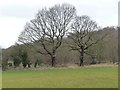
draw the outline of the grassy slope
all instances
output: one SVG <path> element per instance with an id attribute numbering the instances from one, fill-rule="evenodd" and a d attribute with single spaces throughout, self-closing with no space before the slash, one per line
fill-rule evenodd
<path id="1" fill-rule="evenodd" d="M 7 71 L 3 73 L 3 88 L 9 88 L 13 87 L 18 88 L 45 88 L 54 88 L 54 87 L 58 88 L 62 87 L 67 88 L 101 88 L 117 88 L 118 86 L 118 68 L 114 66 L 111 66 L 107 67 L 93 67 L 79 68 L 69 69 L 51 70 L 37 70 L 29 71 L 31 70 L 23 71 Z"/>

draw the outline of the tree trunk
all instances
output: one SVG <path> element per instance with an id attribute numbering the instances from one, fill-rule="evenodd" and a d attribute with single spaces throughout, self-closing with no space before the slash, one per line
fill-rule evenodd
<path id="1" fill-rule="evenodd" d="M 26 68 L 26 65 L 28 64 L 23 63 L 23 67 Z"/>
<path id="2" fill-rule="evenodd" d="M 29 62 L 28 64 L 28 68 L 31 68 L 31 66 Z"/>
<path id="3" fill-rule="evenodd" d="M 84 58 L 84 48 L 85 47 L 81 46 L 80 57 L 80 66 L 84 66 L 84 62 L 83 64 Z"/>
<path id="4" fill-rule="evenodd" d="M 56 57 L 55 53 L 56 53 L 54 49 L 53 48 L 52 57 L 51 55 L 52 63 L 51 61 L 52 67 L 55 67 L 55 63 L 56 59 L 55 61 Z"/>
<path id="5" fill-rule="evenodd" d="M 52 58 L 52 63 L 51 61 L 52 67 L 55 67 L 55 55 L 52 55 L 51 60 Z"/>
<path id="6" fill-rule="evenodd" d="M 38 60 L 37 59 L 34 65 L 35 69 L 36 68 L 38 64 Z"/>

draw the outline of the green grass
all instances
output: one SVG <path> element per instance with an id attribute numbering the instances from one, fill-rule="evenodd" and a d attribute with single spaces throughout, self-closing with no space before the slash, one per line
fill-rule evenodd
<path id="1" fill-rule="evenodd" d="M 13 71 L 7 71 L 3 72 L 3 88 L 62 88 L 60 87 L 65 88 L 118 88 L 118 68 L 114 66 L 111 66 L 107 67 L 94 67 L 76 68 L 63 69 L 55 70 L 57 69 L 49 70 L 31 70 Z"/>
<path id="2" fill-rule="evenodd" d="M 0 70 L 0 90 L 2 87 L 2 70 Z"/>

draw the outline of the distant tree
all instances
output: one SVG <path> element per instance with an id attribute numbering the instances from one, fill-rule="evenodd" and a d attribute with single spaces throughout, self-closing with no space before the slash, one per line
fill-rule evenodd
<path id="1" fill-rule="evenodd" d="M 102 49 L 104 53 L 99 53 L 104 55 L 101 56 L 104 57 L 106 60 L 107 63 L 108 61 L 114 63 L 116 63 L 118 60 L 118 50 L 117 52 L 118 48 L 118 34 L 117 36 L 118 33 L 116 28 L 112 26 L 110 27 L 106 27 L 102 29 L 108 33 L 110 34 L 108 35 L 107 36 L 104 40 L 104 42 L 107 42 L 105 43 L 104 44 L 104 45 Z"/>
<path id="2" fill-rule="evenodd" d="M 84 58 L 84 54 L 90 55 L 87 51 L 87 49 L 95 44 L 96 44 L 103 39 L 106 35 L 104 35 L 98 38 L 94 38 L 96 37 L 94 36 L 96 33 L 97 32 L 98 34 L 98 27 L 95 21 L 91 20 L 89 16 L 84 15 L 82 16 L 77 16 L 74 21 L 72 25 L 71 26 L 71 31 L 68 37 L 73 41 L 73 44 L 69 45 L 72 51 L 73 50 L 77 50 L 80 54 L 80 66 L 84 66 L 84 62 L 83 64 Z M 102 31 L 99 31 L 99 35 L 100 33 Z"/>
<path id="3" fill-rule="evenodd" d="M 28 60 L 27 59 L 28 55 L 27 52 L 22 50 L 21 53 L 22 63 L 24 68 L 26 68 L 27 64 L 30 69 L 30 64 Z"/>
<path id="4" fill-rule="evenodd" d="M 13 60 L 14 68 L 18 67 L 20 65 L 21 61 L 21 60 L 20 56 L 13 56 Z"/>
<path id="5" fill-rule="evenodd" d="M 118 65 L 120 65 L 120 43 L 118 43 Z M 120 41 L 120 26 L 117 27 L 118 33 L 118 41 Z"/>
<path id="6" fill-rule="evenodd" d="M 22 61 L 20 60 L 22 60 L 21 55 L 20 49 L 19 46 L 18 47 L 14 47 L 13 51 L 11 51 L 11 54 L 10 54 L 12 58 L 14 66 L 14 68 L 18 67 Z"/>
<path id="7" fill-rule="evenodd" d="M 14 48 L 12 54 L 11 52 L 12 59 L 13 57 L 14 67 L 18 67 L 22 62 L 22 64 L 24 68 L 28 65 L 29 69 L 30 67 L 30 61 L 28 59 L 28 54 L 26 49 L 24 49 L 26 48 L 17 44 Z"/>
<path id="8" fill-rule="evenodd" d="M 56 53 L 57 49 L 61 46 L 63 38 L 66 34 L 66 33 L 68 30 L 72 20 L 75 15 L 76 10 L 74 6 L 67 4 L 64 4 L 60 5 L 55 5 L 55 6 L 50 8 L 47 10 L 46 8 L 39 11 L 36 16 L 35 19 L 31 20 L 30 22 L 25 25 L 25 29 L 24 30 L 20 35 L 18 39 L 18 41 L 25 44 L 33 43 L 37 42 L 36 43 L 43 48 L 43 50 L 37 49 L 37 52 L 41 54 L 48 55 L 50 55 L 51 59 L 51 62 L 52 66 L 55 66 L 55 60 L 56 62 L 55 56 L 56 58 Z"/>
<path id="9" fill-rule="evenodd" d="M 38 59 L 37 59 L 34 64 L 34 66 L 35 68 L 41 64 L 42 62 Z"/>

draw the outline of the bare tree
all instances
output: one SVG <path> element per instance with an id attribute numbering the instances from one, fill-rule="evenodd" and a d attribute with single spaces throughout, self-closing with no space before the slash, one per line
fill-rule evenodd
<path id="1" fill-rule="evenodd" d="M 36 43 L 38 44 L 42 47 L 44 51 L 38 50 L 37 51 L 42 54 L 49 55 L 51 56 L 51 62 L 52 66 L 55 66 L 55 63 L 56 59 L 55 61 L 56 53 L 57 49 L 61 46 L 63 38 L 66 34 L 66 33 L 68 30 L 70 26 L 71 22 L 73 19 L 73 18 L 76 14 L 75 15 L 76 10 L 74 6 L 67 4 L 64 4 L 60 5 L 56 5 L 53 7 L 52 7 L 47 10 L 46 8 L 39 11 L 36 16 L 35 19 L 32 20 L 28 23 L 26 25 L 24 30 L 19 37 L 18 41 L 23 43 L 25 44 L 38 42 Z"/>
<path id="2" fill-rule="evenodd" d="M 73 44 L 70 45 L 69 43 L 70 48 L 71 46 L 71 50 L 77 50 L 80 54 L 80 66 L 81 66 L 85 65 L 83 64 L 84 58 L 84 54 L 88 54 L 90 55 L 87 51 L 87 49 L 95 44 L 96 44 L 100 41 L 105 37 L 105 35 L 100 37 L 101 38 L 95 39 L 95 38 L 94 36 L 97 31 L 98 31 L 98 27 L 95 21 L 91 20 L 88 16 L 84 15 L 83 16 L 79 17 L 81 16 L 77 16 L 74 21 L 72 25 L 71 26 L 71 31 L 68 37 L 73 41 Z"/>

